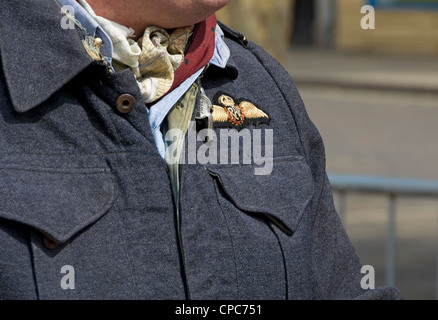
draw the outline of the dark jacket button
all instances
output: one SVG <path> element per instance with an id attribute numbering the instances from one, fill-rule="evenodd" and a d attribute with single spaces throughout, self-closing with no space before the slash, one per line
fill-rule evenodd
<path id="1" fill-rule="evenodd" d="M 128 94 L 123 94 L 117 99 L 116 104 L 117 110 L 121 113 L 125 113 L 123 114 L 129 113 L 134 109 L 136 105 L 136 101 L 134 97 L 132 95 Z"/>
<path id="2" fill-rule="evenodd" d="M 58 243 L 54 241 L 46 236 L 44 236 L 43 241 L 44 244 L 47 249 L 52 250 L 56 249 L 58 247 Z"/>

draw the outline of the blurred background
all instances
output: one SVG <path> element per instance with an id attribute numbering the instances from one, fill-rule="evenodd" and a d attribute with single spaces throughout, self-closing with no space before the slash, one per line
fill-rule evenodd
<path id="1" fill-rule="evenodd" d="M 438 58 L 438 0 L 411 1 L 406 0 L 232 0 L 229 5 L 218 13 L 218 19 L 244 34 L 250 40 L 260 45 L 282 63 L 295 81 L 311 118 L 319 129 L 325 143 L 327 159 L 327 171 L 332 182 L 336 205 L 349 235 L 364 265 L 372 265 L 375 269 L 376 285 L 393 284 L 401 290 L 407 300 L 434 300 L 438 298 Z M 369 12 L 360 13 L 363 5 L 371 5 L 375 10 L 375 29 L 363 29 L 360 22 L 371 23 Z M 341 185 L 337 177 L 351 178 L 356 187 Z M 363 193 L 364 185 L 369 192 Z"/>

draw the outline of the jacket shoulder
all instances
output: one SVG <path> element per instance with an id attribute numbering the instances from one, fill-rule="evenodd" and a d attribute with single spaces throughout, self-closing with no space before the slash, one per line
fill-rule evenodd
<path id="1" fill-rule="evenodd" d="M 241 33 L 231 28 L 220 21 L 218 21 L 218 25 L 219 25 L 224 34 L 225 38 L 232 40 L 237 43 L 245 47 L 246 46 L 248 45 L 248 41 L 245 36 Z"/>
<path id="2" fill-rule="evenodd" d="M 220 21 L 217 22 L 224 34 L 225 40 L 229 46 L 230 46 L 235 50 L 234 54 L 245 55 L 249 54 L 255 57 L 262 66 L 265 69 L 269 72 L 280 86 L 283 84 L 287 83 L 293 87 L 295 86 L 288 72 L 281 63 L 281 62 L 270 54 L 262 47 L 249 39 L 243 34 L 233 29 Z"/>

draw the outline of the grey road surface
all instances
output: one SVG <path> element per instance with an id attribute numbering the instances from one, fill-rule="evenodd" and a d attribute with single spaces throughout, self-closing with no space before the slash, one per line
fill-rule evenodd
<path id="1" fill-rule="evenodd" d="M 311 118 L 319 129 L 324 141 L 326 149 L 328 172 L 428 179 L 438 179 L 438 94 L 402 91 L 385 91 L 312 85 L 298 85 L 299 90 Z M 401 198 L 397 200 L 396 259 L 396 268 L 395 283 L 407 299 L 436 299 L 438 236 L 438 199 Z M 348 233 L 360 256 L 363 264 L 374 266 L 376 273 L 376 285 L 385 284 L 385 234 L 387 226 L 387 215 L 388 201 L 384 196 L 354 194 L 347 197 L 347 210 L 344 222 Z"/>

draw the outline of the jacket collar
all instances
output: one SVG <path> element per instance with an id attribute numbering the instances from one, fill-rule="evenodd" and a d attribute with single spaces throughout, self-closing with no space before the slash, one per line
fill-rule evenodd
<path id="1" fill-rule="evenodd" d="M 64 85 L 94 61 L 85 51 L 77 30 L 62 28 L 61 22 L 64 15 L 58 5 L 52 0 L 43 1 L 25 0 L 18 1 L 0 1 L 0 50 L 3 73 L 5 77 L 14 109 L 18 112 L 25 112 L 45 101 Z"/>

